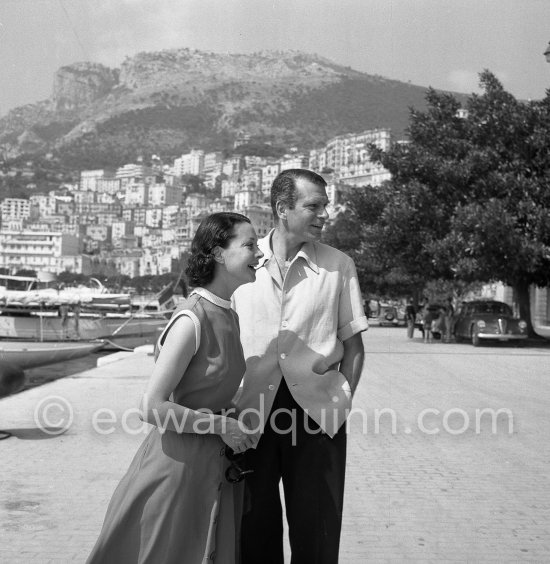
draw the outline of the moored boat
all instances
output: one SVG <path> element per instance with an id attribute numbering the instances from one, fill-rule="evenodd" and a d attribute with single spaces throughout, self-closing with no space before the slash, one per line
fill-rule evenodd
<path id="1" fill-rule="evenodd" d="M 104 339 L 106 348 L 129 350 L 142 345 L 154 343 L 165 325 L 174 305 L 172 297 L 172 285 L 167 286 L 160 294 L 153 299 L 139 304 L 132 300 L 130 294 L 110 293 L 97 281 L 98 288 L 60 288 L 41 287 L 38 278 L 0 275 L 0 339 L 19 339 L 42 342 L 74 341 Z"/>
<path id="2" fill-rule="evenodd" d="M 4 341 L 0 342 L 0 361 L 11 363 L 23 369 L 27 369 L 70 360 L 88 355 L 100 349 L 105 345 L 104 341 L 58 342 L 47 342 L 25 341 L 21 340 L 19 341 Z"/>

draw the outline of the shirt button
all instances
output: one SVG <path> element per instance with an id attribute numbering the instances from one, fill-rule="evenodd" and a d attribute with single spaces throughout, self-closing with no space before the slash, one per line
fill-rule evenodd
<path id="1" fill-rule="evenodd" d="M 287 356 L 286 353 L 282 353 L 280 356 L 280 358 L 284 360 L 286 357 Z"/>
<path id="2" fill-rule="evenodd" d="M 283 324 L 281 324 L 283 328 L 286 328 L 288 326 L 288 322 L 286 320 L 281 323 Z"/>
<path id="3" fill-rule="evenodd" d="M 275 386 L 272 384 L 271 383 L 268 387 L 268 389 L 272 391 L 273 390 L 275 389 Z"/>

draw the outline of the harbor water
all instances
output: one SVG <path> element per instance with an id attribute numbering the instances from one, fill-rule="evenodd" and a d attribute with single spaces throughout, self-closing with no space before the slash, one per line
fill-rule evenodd
<path id="1" fill-rule="evenodd" d="M 34 368 L 25 370 L 25 385 L 23 390 L 39 386 L 48 382 L 83 372 L 96 367 L 98 359 L 102 357 L 113 353 L 113 351 L 105 351 L 101 350 L 83 357 L 63 362 Z"/>

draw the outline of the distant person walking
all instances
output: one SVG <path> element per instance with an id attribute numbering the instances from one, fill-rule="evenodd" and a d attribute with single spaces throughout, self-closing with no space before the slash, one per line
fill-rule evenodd
<path id="1" fill-rule="evenodd" d="M 451 297 L 447 297 L 447 302 L 445 308 L 445 338 L 446 342 L 451 342 L 453 337 L 453 326 L 454 308 Z"/>
<path id="2" fill-rule="evenodd" d="M 423 309 L 423 321 L 424 339 L 424 343 L 430 343 L 433 341 L 432 328 L 432 324 L 435 318 L 435 317 L 430 308 L 430 304 L 427 300 Z"/>
<path id="3" fill-rule="evenodd" d="M 414 301 L 411 297 L 405 309 L 405 315 L 407 326 L 407 337 L 410 339 L 413 339 L 416 317 L 416 309 L 414 305 Z"/>

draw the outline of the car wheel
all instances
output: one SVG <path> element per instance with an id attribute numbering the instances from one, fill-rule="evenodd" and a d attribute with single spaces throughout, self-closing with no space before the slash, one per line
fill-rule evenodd
<path id="1" fill-rule="evenodd" d="M 478 334 L 473 331 L 472 332 L 472 344 L 475 348 L 476 347 L 480 346 L 481 342 L 479 337 Z"/>

